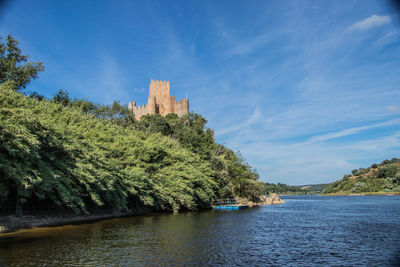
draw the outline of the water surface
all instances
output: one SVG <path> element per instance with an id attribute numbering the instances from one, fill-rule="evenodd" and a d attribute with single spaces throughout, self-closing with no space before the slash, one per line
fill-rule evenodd
<path id="1" fill-rule="evenodd" d="M 103 266 L 128 265 L 216 265 L 232 266 L 265 265 L 285 266 L 289 265 L 306 266 L 315 265 L 356 266 L 397 266 L 400 262 L 400 196 L 334 196 L 330 197 L 312 196 L 283 197 L 286 203 L 282 205 L 260 207 L 243 210 L 231 211 L 211 210 L 178 214 L 162 214 L 101 221 L 95 223 L 48 228 L 40 228 L 4 236 L 0 236 L 0 265 L 13 266 L 62 266 L 99 265 Z"/>

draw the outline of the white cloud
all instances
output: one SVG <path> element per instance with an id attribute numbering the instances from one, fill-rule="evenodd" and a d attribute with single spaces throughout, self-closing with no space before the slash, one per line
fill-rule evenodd
<path id="1" fill-rule="evenodd" d="M 355 23 L 349 27 L 348 26 L 347 31 L 363 31 L 368 30 L 372 28 L 381 26 L 387 24 L 391 22 L 391 17 L 389 16 L 383 16 L 375 15 L 375 14 L 361 21 Z"/>

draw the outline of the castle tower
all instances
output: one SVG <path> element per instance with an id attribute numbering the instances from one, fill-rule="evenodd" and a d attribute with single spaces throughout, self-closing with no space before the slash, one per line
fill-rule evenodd
<path id="1" fill-rule="evenodd" d="M 170 96 L 170 85 L 169 81 L 163 81 L 151 80 L 151 82 L 149 88 L 149 96 L 159 97 L 163 97 Z"/>
<path id="2" fill-rule="evenodd" d="M 153 96 L 149 96 L 148 99 L 148 104 L 146 106 L 146 110 L 147 114 L 156 114 L 157 112 L 156 98 Z"/>
<path id="3" fill-rule="evenodd" d="M 161 114 L 163 117 L 170 113 L 176 113 L 179 117 L 189 113 L 189 99 L 186 98 L 178 101 L 175 100 L 175 97 L 170 95 L 170 81 L 163 81 L 151 80 L 149 91 L 148 102 L 146 106 L 141 106 L 137 107 L 135 101 L 130 102 L 128 107 L 130 111 L 134 114 L 135 118 L 139 120 L 143 115 L 150 114 Z"/>

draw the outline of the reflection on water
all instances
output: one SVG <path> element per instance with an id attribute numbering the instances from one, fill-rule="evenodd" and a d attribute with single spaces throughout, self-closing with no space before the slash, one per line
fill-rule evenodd
<path id="1" fill-rule="evenodd" d="M 275 206 L 268 206 L 236 211 L 209 211 L 142 216 L 101 221 L 95 223 L 48 228 L 41 228 L 0 236 L 0 258 L 6 266 L 79 265 L 182 265 L 188 264 L 203 265 L 247 265 L 251 264 L 266 265 L 296 265 L 300 264 L 343 265 L 394 265 L 400 260 L 397 248 L 400 243 L 400 196 L 340 197 L 297 196 L 285 198 L 286 204 Z"/>

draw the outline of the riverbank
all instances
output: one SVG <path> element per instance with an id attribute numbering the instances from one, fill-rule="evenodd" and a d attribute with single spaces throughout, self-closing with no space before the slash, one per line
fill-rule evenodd
<path id="1" fill-rule="evenodd" d="M 76 215 L 72 213 L 45 213 L 38 215 L 25 215 L 23 216 L 7 215 L 0 216 L 0 234 L 13 232 L 24 229 L 29 229 L 37 227 L 44 227 L 59 226 L 63 225 L 84 223 L 98 221 L 108 219 L 120 218 L 146 214 L 152 211 L 147 212 L 137 213 L 98 213 L 87 215 Z M 264 205 L 273 205 L 286 203 L 275 194 L 272 194 L 268 197 L 260 197 L 260 202 L 254 202 L 238 198 L 237 201 L 239 204 L 246 205 L 249 207 L 254 207 Z"/>
<path id="2" fill-rule="evenodd" d="M 24 229 L 29 229 L 39 227 L 48 227 L 65 225 L 70 224 L 75 224 L 91 222 L 107 219 L 122 218 L 141 214 L 127 213 L 96 213 L 98 214 L 82 215 L 69 214 L 47 215 L 35 215 L 13 216 L 15 215 L 0 216 L 0 234 L 6 233 L 13 232 Z"/>
<path id="3" fill-rule="evenodd" d="M 321 194 L 321 196 L 366 196 L 383 195 L 389 195 L 387 196 L 394 195 L 400 195 L 400 192 L 386 192 L 380 191 L 382 192 L 365 192 L 361 193 L 343 192 L 331 193 L 325 194 Z"/>

